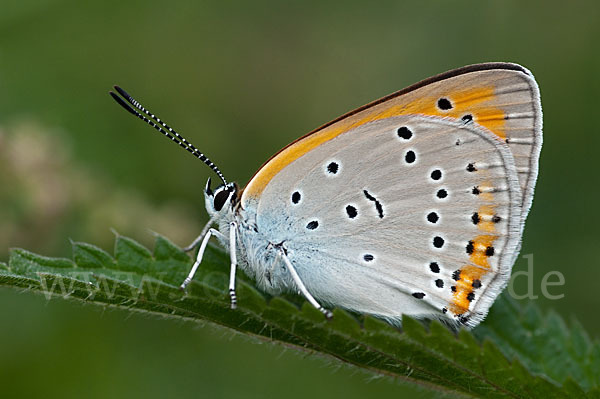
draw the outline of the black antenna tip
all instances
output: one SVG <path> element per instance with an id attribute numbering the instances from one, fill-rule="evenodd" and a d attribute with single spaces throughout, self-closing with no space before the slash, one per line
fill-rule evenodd
<path id="1" fill-rule="evenodd" d="M 113 92 L 111 91 L 109 91 L 109 93 L 116 102 L 129 112 L 137 116 L 137 113 L 120 97 Z"/>
<path id="2" fill-rule="evenodd" d="M 116 91 L 124 97 L 128 99 L 132 98 L 127 92 L 117 85 L 113 86 Z"/>

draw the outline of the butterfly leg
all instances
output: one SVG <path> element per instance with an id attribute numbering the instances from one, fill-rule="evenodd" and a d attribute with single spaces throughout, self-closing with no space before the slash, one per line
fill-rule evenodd
<path id="1" fill-rule="evenodd" d="M 183 248 L 182 247 L 183 251 L 188 252 L 192 250 L 205 238 L 207 234 L 200 234 L 199 236 L 195 238 L 193 242 L 187 246 Z"/>
<path id="2" fill-rule="evenodd" d="M 198 251 L 196 259 L 188 275 L 183 282 L 180 287 L 183 291 L 186 287 L 192 280 L 201 262 L 207 245 L 209 240 L 213 235 L 219 238 L 223 238 L 223 234 L 217 230 L 210 228 L 203 237 L 202 242 Z M 200 241 L 199 238 L 194 241 Z M 197 244 L 192 245 L 196 246 Z"/>
<path id="3" fill-rule="evenodd" d="M 212 217 L 207 223 L 204 227 L 201 232 L 194 240 L 191 244 L 183 248 L 182 247 L 183 251 L 188 252 L 194 249 L 206 236 L 209 230 L 213 230 L 209 228 L 214 222 L 215 217 Z"/>
<path id="4" fill-rule="evenodd" d="M 231 301 L 231 309 L 235 309 L 237 306 L 237 299 L 235 289 L 235 281 L 237 264 L 236 249 L 236 238 L 237 224 L 234 222 L 230 222 L 230 238 L 229 242 L 230 246 L 230 255 L 231 263 L 230 274 L 229 293 Z"/>
<path id="5" fill-rule="evenodd" d="M 332 319 L 333 315 L 331 311 L 322 307 L 309 292 L 300 278 L 295 269 L 295 268 L 285 253 L 282 248 L 279 253 L 281 257 L 284 261 L 289 271 L 291 276 L 295 283 L 297 287 L 307 300 L 317 309 L 322 313 L 323 313 L 328 320 Z"/>

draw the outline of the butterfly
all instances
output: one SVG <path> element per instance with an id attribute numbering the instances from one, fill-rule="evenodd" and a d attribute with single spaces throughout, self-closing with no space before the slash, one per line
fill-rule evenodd
<path id="1" fill-rule="evenodd" d="M 223 183 L 213 191 L 209 178 L 205 190 L 205 205 L 211 220 L 188 249 L 199 247 L 196 260 L 181 288 L 191 283 L 211 236 L 229 250 L 231 261 L 229 291 L 232 309 L 236 307 L 235 277 L 238 267 L 255 280 L 258 287 L 271 294 L 297 291 L 328 318 L 333 317 L 329 307 L 338 307 L 383 319 L 394 325 L 400 325 L 402 314 L 418 318 L 437 319 L 459 326 L 473 327 L 483 320 L 495 299 L 506 286 L 520 248 L 524 225 L 532 202 L 542 141 L 542 112 L 538 85 L 528 69 L 513 63 L 486 63 L 463 67 L 434 76 L 350 112 L 292 142 L 268 160 L 243 188 L 227 181 L 219 169 L 204 154 L 119 87 L 111 95 L 122 107 L 139 117 L 211 167 Z"/>

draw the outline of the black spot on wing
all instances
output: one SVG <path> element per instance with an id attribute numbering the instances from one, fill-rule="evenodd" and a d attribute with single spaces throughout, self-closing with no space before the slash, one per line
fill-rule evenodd
<path id="1" fill-rule="evenodd" d="M 467 245 L 466 248 L 466 253 L 470 255 L 474 252 L 474 241 L 472 240 L 470 240 Z"/>
<path id="2" fill-rule="evenodd" d="M 439 219 L 439 215 L 435 212 L 431 212 L 427 215 L 427 219 L 429 222 L 434 224 L 437 223 Z"/>
<path id="3" fill-rule="evenodd" d="M 316 221 L 312 221 L 307 224 L 306 228 L 310 230 L 315 230 L 319 225 L 318 221 L 314 220 Z"/>
<path id="4" fill-rule="evenodd" d="M 298 204 L 300 202 L 301 198 L 301 194 L 297 191 L 293 193 L 291 199 L 293 204 Z"/>
<path id="5" fill-rule="evenodd" d="M 328 173 L 333 174 L 337 174 L 339 170 L 339 164 L 335 162 L 331 162 L 327 165 L 327 169 Z"/>
<path id="6" fill-rule="evenodd" d="M 448 195 L 448 193 L 446 189 L 439 189 L 436 194 L 436 196 L 440 199 L 445 199 Z"/>
<path id="7" fill-rule="evenodd" d="M 351 205 L 347 205 L 345 209 L 347 214 L 350 219 L 355 219 L 358 214 L 357 208 Z"/>
<path id="8" fill-rule="evenodd" d="M 449 110 L 453 108 L 453 106 L 449 99 L 445 98 L 440 98 L 437 103 L 438 108 L 442 110 Z"/>
<path id="9" fill-rule="evenodd" d="M 439 266 L 437 262 L 432 262 L 429 264 L 430 270 L 434 273 L 439 273 L 440 271 L 440 270 Z"/>
<path id="10" fill-rule="evenodd" d="M 366 198 L 371 201 L 375 203 L 375 207 L 378 214 L 379 218 L 383 218 L 384 216 L 383 207 L 381 203 L 372 195 L 365 189 L 363 192 Z"/>
<path id="11" fill-rule="evenodd" d="M 454 271 L 452 275 L 453 280 L 458 281 L 460 280 L 460 277 L 461 271 L 462 270 L 458 269 Z"/>
<path id="12" fill-rule="evenodd" d="M 412 131 L 407 127 L 405 126 L 403 126 L 397 129 L 397 136 L 405 140 L 409 140 L 413 135 Z"/>

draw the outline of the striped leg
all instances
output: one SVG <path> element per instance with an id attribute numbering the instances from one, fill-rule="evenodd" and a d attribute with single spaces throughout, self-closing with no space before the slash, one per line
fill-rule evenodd
<path id="1" fill-rule="evenodd" d="M 235 309 L 237 306 L 237 299 L 235 289 L 235 281 L 237 264 L 236 249 L 236 234 L 237 224 L 234 222 L 230 222 L 230 238 L 229 240 L 231 265 L 230 274 L 229 293 L 231 301 L 231 309 Z"/>
<path id="2" fill-rule="evenodd" d="M 202 242 L 198 251 L 196 259 L 189 274 L 181 285 L 180 287 L 183 291 L 186 287 L 192 280 L 202 260 L 206 247 L 211 236 L 215 236 L 221 239 L 225 236 L 217 230 L 210 228 L 207 233 L 203 236 Z M 198 237 L 194 242 L 200 241 Z M 195 247 L 198 244 L 194 244 Z"/>
<path id="3" fill-rule="evenodd" d="M 309 292 L 300 278 L 291 262 L 285 253 L 283 249 L 280 250 L 280 255 L 286 264 L 291 276 L 293 279 L 297 287 L 307 300 L 317 309 L 322 313 L 323 313 L 328 320 L 332 319 L 333 315 L 331 311 L 322 307 L 314 298 Z"/>

